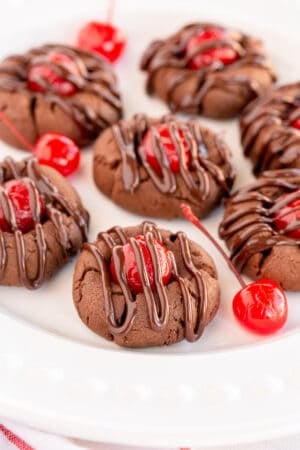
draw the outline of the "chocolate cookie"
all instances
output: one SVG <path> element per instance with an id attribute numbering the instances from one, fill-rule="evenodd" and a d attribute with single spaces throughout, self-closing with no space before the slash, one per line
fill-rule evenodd
<path id="1" fill-rule="evenodd" d="M 171 110 L 204 115 L 215 118 L 228 118 L 237 115 L 249 102 L 268 88 L 275 79 L 275 75 L 260 40 L 240 32 L 210 23 L 196 23 L 185 26 L 175 34 L 165 39 L 152 42 L 146 50 L 141 61 L 141 69 L 147 72 L 147 90 L 149 94 L 155 94 L 168 104 Z"/>
<path id="2" fill-rule="evenodd" d="M 94 176 L 95 182 L 101 191 L 119 205 L 128 210 L 141 215 L 163 218 L 173 218 L 182 216 L 180 205 L 183 201 L 192 206 L 195 212 L 199 217 L 203 217 L 218 204 L 223 195 L 227 194 L 232 186 L 234 178 L 234 174 L 229 158 L 229 149 L 221 137 L 203 126 L 197 121 L 182 122 L 169 115 L 159 119 L 152 119 L 140 114 L 127 121 L 121 121 L 105 131 L 96 141 L 94 149 Z"/>
<path id="3" fill-rule="evenodd" d="M 266 169 L 295 168 L 300 168 L 300 82 L 273 89 L 249 105 L 245 110 L 240 121 L 241 137 L 245 155 L 251 159 L 254 165 L 254 172 L 257 174 Z"/>
<path id="4" fill-rule="evenodd" d="M 44 280 L 50 277 L 77 252 L 87 237 L 88 214 L 84 209 L 77 193 L 61 175 L 52 168 L 38 165 L 35 159 L 29 158 L 17 162 L 7 156 L 0 164 L 0 285 L 17 286 L 24 286 L 30 289 L 38 288 Z"/>
<path id="5" fill-rule="evenodd" d="M 268 278 L 277 281 L 284 288 L 290 290 L 300 290 L 300 169 L 283 169 L 263 172 L 256 182 L 247 187 L 242 188 L 233 195 L 227 202 L 224 217 L 219 229 L 220 237 L 224 238 L 231 253 L 232 261 L 238 269 L 253 279 Z"/>
<path id="6" fill-rule="evenodd" d="M 7 58 L 0 64 L 0 108 L 14 124 L 19 131 L 30 143 L 34 144 L 39 136 L 46 132 L 57 132 L 68 136 L 76 141 L 78 145 L 85 145 L 91 141 L 104 129 L 120 119 L 122 112 L 120 97 L 117 87 L 116 77 L 108 63 L 98 55 L 75 48 L 62 45 L 45 45 L 38 48 L 33 49 L 22 55 L 14 55 Z M 23 148 L 21 144 L 0 121 L 0 138 L 16 147 Z"/>
<path id="7" fill-rule="evenodd" d="M 91 244 L 85 244 L 76 265 L 73 283 L 73 296 L 75 305 L 82 320 L 91 330 L 108 340 L 113 340 L 119 345 L 127 347 L 144 347 L 177 343 L 185 338 L 192 343 L 201 336 L 205 326 L 213 319 L 219 305 L 219 288 L 215 266 L 210 256 L 197 244 L 189 240 L 183 232 L 174 233 L 159 229 L 153 223 L 145 222 L 139 226 L 125 228 L 115 227 L 99 234 L 96 241 Z"/>

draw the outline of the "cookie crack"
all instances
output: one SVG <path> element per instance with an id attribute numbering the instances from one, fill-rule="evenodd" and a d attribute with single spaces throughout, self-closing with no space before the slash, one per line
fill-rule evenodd
<path id="1" fill-rule="evenodd" d="M 256 276 L 259 277 L 261 276 L 261 273 L 263 268 L 265 264 L 266 259 L 269 257 L 272 252 L 272 248 L 266 250 L 261 253 L 261 257 L 258 264 L 258 269 L 256 273 Z"/>
<path id="2" fill-rule="evenodd" d="M 79 299 L 74 300 L 76 304 L 78 304 L 82 301 L 83 293 L 83 288 L 85 283 L 85 279 L 86 275 L 92 272 L 99 274 L 100 272 L 96 268 L 92 267 L 89 267 L 85 268 L 80 277 L 76 280 L 76 284 L 74 290 L 78 292 Z"/>

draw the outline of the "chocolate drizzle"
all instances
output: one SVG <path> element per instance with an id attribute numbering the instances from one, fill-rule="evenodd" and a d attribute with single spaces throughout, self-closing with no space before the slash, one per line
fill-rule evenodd
<path id="1" fill-rule="evenodd" d="M 211 89 L 216 88 L 231 92 L 233 88 L 238 87 L 247 88 L 253 98 L 261 93 L 262 87 L 243 71 L 239 73 L 239 69 L 243 69 L 247 67 L 257 67 L 266 70 L 270 75 L 271 81 L 276 79 L 274 72 L 259 41 L 237 31 L 227 30 L 221 26 L 209 23 L 196 23 L 185 26 L 175 34 L 165 40 L 155 41 L 150 44 L 143 56 L 141 63 L 141 69 L 148 72 L 147 89 L 149 93 L 153 93 L 155 76 L 160 69 L 175 69 L 172 74 L 164 77 L 164 81 L 167 82 L 166 95 L 166 101 L 172 111 L 201 112 L 203 98 Z M 199 52 L 223 46 L 229 47 L 235 50 L 239 56 L 238 60 L 229 65 L 224 65 L 218 61 L 203 69 L 193 70 L 188 68 L 189 61 Z M 189 40 L 208 27 L 218 28 L 224 32 L 224 37 L 207 41 L 200 43 L 193 53 L 187 55 L 185 50 Z M 196 79 L 197 90 L 192 92 L 186 92 L 180 100 L 174 95 L 177 88 L 182 84 L 191 79 Z"/>
<path id="2" fill-rule="evenodd" d="M 91 136 L 96 137 L 100 130 L 112 124 L 107 110 L 113 108 L 121 118 L 122 112 L 122 106 L 115 76 L 109 64 L 100 56 L 79 49 L 61 45 L 45 45 L 29 51 L 23 55 L 14 55 L 7 58 L 0 64 L 0 90 L 12 92 L 19 92 L 23 91 L 30 92 L 33 98 L 41 96 L 50 104 L 57 105 L 80 126 L 88 141 Z M 47 65 L 60 77 L 72 83 L 76 86 L 78 93 L 67 97 L 62 97 L 55 93 L 53 86 L 41 79 L 35 81 L 46 90 L 42 93 L 29 90 L 27 86 L 27 78 L 29 69 L 40 64 Z M 56 53 L 62 54 L 69 57 L 75 64 L 78 74 L 71 73 L 63 62 L 49 62 L 49 55 Z M 109 106 L 96 110 L 80 97 L 80 92 L 91 94 L 99 98 Z"/>
<path id="3" fill-rule="evenodd" d="M 300 220 L 293 221 L 288 227 L 276 231 L 274 220 L 275 214 L 295 200 L 300 199 L 300 170 L 296 169 L 283 169 L 281 170 L 264 172 L 256 182 L 247 187 L 241 189 L 234 194 L 228 201 L 224 219 L 220 225 L 219 232 L 221 238 L 226 240 L 231 252 L 231 259 L 241 272 L 250 258 L 256 254 L 271 250 L 275 246 L 279 246 L 286 245 L 300 247 L 300 240 L 289 237 L 286 234 L 291 231 L 300 228 Z M 300 207 L 289 208 L 292 211 L 300 209 Z"/>
<path id="4" fill-rule="evenodd" d="M 179 174 L 192 195 L 205 201 L 210 194 L 212 179 L 224 193 L 229 193 L 233 183 L 235 174 L 229 160 L 229 156 L 224 144 L 218 135 L 215 136 L 214 145 L 220 164 L 211 161 L 210 152 L 206 145 L 202 136 L 202 128 L 197 120 L 191 120 L 185 123 L 179 122 L 172 116 L 164 116 L 159 122 L 167 125 L 170 136 L 178 156 L 180 169 Z M 173 194 L 177 188 L 177 177 L 172 171 L 160 136 L 154 125 L 154 121 L 149 119 L 144 115 L 139 114 L 134 117 L 132 122 L 126 121 L 120 121 L 112 127 L 113 133 L 121 154 L 122 159 L 123 181 L 125 190 L 132 192 L 139 186 L 141 180 L 140 175 L 140 166 L 144 167 L 147 173 L 158 190 L 165 194 Z M 142 143 L 143 138 L 148 129 L 152 134 L 152 144 L 162 175 L 158 175 L 148 162 Z M 190 168 L 185 164 L 184 159 L 185 150 L 183 140 L 187 143 L 190 154 Z M 180 138 L 179 131 L 182 131 L 183 139 Z"/>
<path id="5" fill-rule="evenodd" d="M 170 316 L 168 297 L 168 289 L 163 283 L 159 260 L 155 244 L 155 239 L 163 242 L 159 229 L 152 222 L 144 222 L 142 232 L 145 237 L 146 243 L 150 253 L 154 270 L 155 292 L 151 289 L 144 257 L 138 240 L 133 237 L 127 237 L 125 230 L 120 227 L 114 227 L 107 231 L 99 234 L 97 239 L 105 243 L 114 259 L 116 275 L 125 301 L 124 311 L 119 320 L 116 318 L 109 267 L 109 262 L 105 257 L 96 243 L 84 243 L 83 248 L 91 252 L 95 258 L 100 273 L 106 318 L 110 333 L 116 335 L 130 332 L 137 313 L 136 296 L 130 290 L 126 277 L 122 245 L 129 242 L 132 246 L 134 252 L 141 281 L 151 329 L 157 332 L 162 332 L 166 327 Z M 178 232 L 177 235 L 184 265 L 195 281 L 197 293 L 196 302 L 196 319 L 193 313 L 193 308 L 195 300 L 190 291 L 186 279 L 180 276 L 174 255 L 171 251 L 168 252 L 172 267 L 172 282 L 177 282 L 180 288 L 184 308 L 185 330 L 185 338 L 191 342 L 197 340 L 201 335 L 207 322 L 208 296 L 207 287 L 200 270 L 195 267 L 192 258 L 188 238 L 183 232 Z"/>
<path id="6" fill-rule="evenodd" d="M 66 259 L 77 251 L 68 236 L 68 230 L 63 219 L 65 215 L 71 217 L 81 232 L 82 241 L 87 240 L 87 223 L 88 219 L 86 211 L 82 209 L 78 209 L 71 205 L 60 193 L 56 187 L 42 172 L 40 167 L 34 158 L 26 159 L 18 163 L 8 156 L 0 165 L 0 205 L 5 219 L 11 230 L 14 235 L 16 247 L 16 256 L 19 276 L 21 284 L 30 289 L 35 289 L 39 287 L 45 279 L 46 273 L 46 266 L 47 246 L 44 225 L 41 221 L 39 195 L 42 195 L 46 206 L 46 221 L 50 220 L 53 224 L 55 229 L 57 239 L 64 251 Z M 30 279 L 28 274 L 26 241 L 23 233 L 18 227 L 13 205 L 7 193 L 3 184 L 11 179 L 21 180 L 26 184 L 29 194 L 31 212 L 34 223 L 34 237 L 37 249 L 38 259 L 38 270 L 35 279 Z M 11 233 L 0 231 L 0 281 L 8 267 L 8 255 L 6 247 L 6 236 Z"/>
<path id="7" fill-rule="evenodd" d="M 272 168 L 291 167 L 300 167 L 300 131 L 291 127 L 291 123 L 300 117 L 300 82 L 279 88 L 270 92 L 253 103 L 248 106 L 241 118 L 240 125 L 242 136 L 242 144 L 244 149 L 245 155 L 250 157 L 254 163 L 254 172 L 259 173 L 264 170 Z"/>

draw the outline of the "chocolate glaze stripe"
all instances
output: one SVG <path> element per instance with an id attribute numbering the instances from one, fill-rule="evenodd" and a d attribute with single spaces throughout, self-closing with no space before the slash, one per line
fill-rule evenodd
<path id="1" fill-rule="evenodd" d="M 198 297 L 197 300 L 198 303 L 197 308 L 197 314 L 196 321 L 193 321 L 192 316 L 192 302 L 191 293 L 186 289 L 182 290 L 182 294 L 184 298 L 184 303 L 186 322 L 185 336 L 188 341 L 192 342 L 198 339 L 202 335 L 206 321 L 206 315 L 208 303 L 208 293 L 206 285 L 200 271 L 195 266 L 193 263 L 188 240 L 184 232 L 178 232 L 177 234 L 180 242 L 181 250 L 184 263 L 189 272 L 190 272 L 196 281 Z M 181 286 L 183 281 L 181 280 Z"/>
<path id="2" fill-rule="evenodd" d="M 119 93 L 116 87 L 116 78 L 108 64 L 101 58 L 96 55 L 66 46 L 58 45 L 46 45 L 37 49 L 33 49 L 24 55 L 16 55 L 9 57 L 0 64 L 0 89 L 16 92 L 22 90 L 27 90 L 27 78 L 28 70 L 32 67 L 39 64 L 46 64 L 58 75 L 74 84 L 78 90 L 93 94 L 103 100 L 112 108 L 118 111 L 121 116 L 122 110 L 122 106 Z M 101 108 L 97 114 L 84 102 L 79 98 L 75 96 L 61 98 L 60 96 L 56 95 L 51 84 L 42 79 L 37 79 L 36 82 L 45 88 L 45 93 L 41 93 L 30 91 L 33 96 L 42 96 L 47 101 L 52 104 L 56 104 L 74 119 L 82 129 L 96 134 L 100 129 L 105 127 L 111 123 L 105 113 L 106 108 Z M 64 54 L 70 57 L 78 70 L 78 74 L 72 74 L 63 62 L 49 62 L 48 57 L 49 53 L 57 53 Z"/>
<path id="3" fill-rule="evenodd" d="M 31 158 L 24 160 L 24 168 L 22 162 L 18 163 L 11 158 L 7 157 L 1 164 L 0 169 L 0 205 L 5 219 L 14 235 L 16 245 L 17 265 L 21 283 L 26 287 L 30 289 L 38 288 L 45 279 L 47 246 L 45 233 L 41 221 L 40 210 L 39 193 L 43 196 L 46 202 L 47 219 L 53 223 L 58 240 L 65 252 L 66 256 L 71 255 L 74 251 L 73 246 L 68 237 L 68 230 L 63 221 L 63 214 L 66 214 L 74 220 L 81 232 L 83 241 L 86 240 L 87 223 L 86 214 L 83 210 L 80 211 L 68 204 L 55 187 L 45 175 L 43 175 L 35 159 Z M 29 194 L 31 212 L 34 223 L 35 237 L 38 256 L 38 269 L 35 279 L 30 279 L 28 273 L 28 268 L 26 264 L 26 243 L 24 235 L 18 228 L 14 208 L 12 203 L 3 185 L 7 181 L 11 179 L 20 179 L 26 184 Z M 6 233 L 0 230 L 0 278 L 3 276 L 7 266 L 8 256 L 5 240 Z M 61 211 L 54 205 L 58 204 Z"/>
<path id="4" fill-rule="evenodd" d="M 18 229 L 17 225 L 15 212 L 11 201 L 5 189 L 1 186 L 0 189 L 0 203 L 4 218 L 11 228 L 13 232 L 14 231 Z"/>
<path id="5" fill-rule="evenodd" d="M 300 247 L 300 239 L 296 239 L 285 236 L 289 232 L 299 228 L 300 221 L 296 220 L 279 231 L 276 230 L 274 220 L 275 216 L 282 208 L 286 208 L 291 202 L 300 199 L 300 170 L 294 169 L 265 172 L 261 178 L 254 183 L 247 187 L 243 188 L 235 194 L 228 200 L 227 209 L 231 205 L 235 207 L 239 206 L 237 211 L 229 213 L 225 219 L 220 223 L 219 232 L 221 238 L 226 240 L 232 253 L 231 257 L 235 265 L 242 271 L 248 260 L 257 253 L 262 253 L 271 249 L 275 246 L 286 245 Z M 283 217 L 293 211 L 298 211 L 300 207 L 293 206 L 276 218 Z M 261 190 L 272 188 L 273 193 L 267 195 L 261 193 Z M 249 202 L 255 202 L 254 206 L 249 207 Z M 277 192 L 274 195 L 274 188 Z M 281 175 L 284 179 L 280 179 Z"/>
<path id="6" fill-rule="evenodd" d="M 184 59 L 184 67 L 187 66 L 190 61 L 199 53 L 209 50 L 217 48 L 221 48 L 225 46 L 230 48 L 234 50 L 238 53 L 240 57 L 245 55 L 245 51 L 241 45 L 236 41 L 233 40 L 228 37 L 224 37 L 223 39 L 218 38 L 214 39 L 210 39 L 201 43 L 198 43 L 194 50 L 190 52 Z"/>
<path id="7" fill-rule="evenodd" d="M 114 227 L 103 233 L 99 233 L 98 239 L 102 239 L 111 250 L 115 265 L 115 270 L 118 281 L 125 299 L 125 317 L 122 316 L 121 321 L 118 322 L 115 317 L 113 302 L 110 285 L 108 286 L 106 276 L 101 275 L 102 286 L 105 293 L 106 316 L 109 317 L 110 331 L 113 334 L 120 334 L 130 330 L 136 313 L 136 307 L 133 307 L 134 301 L 126 279 L 126 275 L 124 271 L 124 258 L 122 248 L 114 239 L 110 233 L 115 233 L 123 245 L 128 241 L 132 246 L 137 263 L 138 270 L 143 286 L 151 328 L 159 332 L 166 324 L 169 313 L 169 308 L 165 288 L 161 280 L 162 276 L 159 266 L 159 261 L 153 240 L 154 236 L 159 236 L 157 233 L 153 232 L 154 226 L 150 221 L 143 224 L 143 229 L 150 253 L 153 261 L 155 280 L 158 296 L 155 296 L 151 288 L 147 273 L 146 265 L 139 242 L 133 238 L 127 239 L 126 235 L 121 227 Z M 94 244 L 85 244 L 84 248 L 91 250 L 95 257 L 101 272 L 106 273 L 107 269 L 103 256 Z"/>
<path id="8" fill-rule="evenodd" d="M 104 299 L 104 307 L 109 329 L 112 334 L 120 334 L 126 332 L 132 326 L 136 311 L 136 304 L 133 299 L 130 291 L 125 286 L 122 276 L 122 266 L 118 265 L 121 260 L 120 246 L 114 247 L 114 256 L 116 256 L 116 274 L 125 299 L 125 318 L 122 323 L 116 319 L 115 315 L 114 306 L 112 299 L 110 276 L 107 264 L 102 254 L 99 249 L 95 244 L 85 243 L 82 248 L 91 252 L 95 258 L 96 261 L 99 268 Z"/>
<path id="9" fill-rule="evenodd" d="M 169 307 L 166 289 L 162 281 L 162 275 L 158 256 L 155 247 L 155 243 L 153 234 L 150 231 L 145 234 L 145 239 L 150 253 L 154 271 L 154 276 L 155 286 L 157 291 L 155 295 L 151 287 L 146 263 L 140 243 L 134 238 L 129 238 L 129 242 L 132 247 L 137 265 L 138 272 L 142 283 L 150 325 L 153 330 L 158 332 L 166 326 L 169 316 Z"/>
<path id="10" fill-rule="evenodd" d="M 118 126 L 113 124 L 112 130 L 117 143 L 121 151 L 122 163 L 123 178 L 124 186 L 125 190 L 133 192 L 139 183 L 139 174 L 138 163 L 136 157 L 134 146 L 134 140 L 131 131 L 127 127 L 125 121 L 121 121 Z"/>
<path id="11" fill-rule="evenodd" d="M 279 178 L 278 176 L 280 173 L 280 178 L 283 179 L 288 178 L 290 183 L 294 182 L 293 186 L 296 187 L 298 186 L 298 180 L 300 176 L 300 167 L 299 169 L 295 168 L 284 168 L 279 170 L 272 170 L 264 171 L 263 176 L 263 178 Z"/>
<path id="12" fill-rule="evenodd" d="M 141 145 L 137 148 L 137 153 L 142 163 L 157 189 L 164 193 L 174 193 L 176 189 L 176 180 L 175 176 L 171 170 L 169 161 L 166 155 L 162 141 L 158 132 L 155 128 L 150 126 L 149 130 L 152 135 L 152 144 L 156 158 L 158 162 L 160 169 L 162 173 L 162 177 L 158 175 L 148 162 L 144 151 Z M 180 160 L 180 174 L 182 171 L 182 166 Z M 171 132 L 170 127 L 168 132 Z"/>
<path id="13" fill-rule="evenodd" d="M 132 328 L 136 314 L 136 303 L 128 285 L 124 268 L 124 258 L 122 248 L 113 236 L 115 234 L 123 246 L 127 241 L 131 244 L 136 258 L 138 270 L 142 284 L 151 328 L 158 333 L 166 327 L 169 317 L 169 306 L 166 286 L 164 286 L 157 252 L 155 248 L 155 239 L 161 240 L 161 236 L 155 224 L 148 222 L 143 222 L 143 231 L 154 269 L 154 277 L 156 292 L 152 292 L 146 268 L 146 264 L 140 244 L 134 237 L 127 238 L 124 231 L 121 227 L 114 227 L 106 232 L 100 233 L 97 238 L 105 243 L 110 250 L 114 259 L 116 275 L 125 300 L 125 309 L 119 320 L 116 319 L 109 270 L 109 263 L 96 244 L 85 243 L 83 248 L 91 252 L 95 259 L 100 272 L 101 285 L 104 298 L 105 313 L 110 332 L 114 335 L 128 333 Z M 193 263 L 188 240 L 183 232 L 177 233 L 184 264 L 195 280 L 197 289 L 197 298 L 195 302 L 184 278 L 179 276 L 176 262 L 173 253 L 169 252 L 172 264 L 172 276 L 179 284 L 183 300 L 185 319 L 185 336 L 188 341 L 194 341 L 200 337 L 203 331 L 206 319 L 208 300 L 208 291 L 201 273 Z M 194 301 L 197 312 L 196 320 L 194 317 L 193 309 Z"/>
<path id="14" fill-rule="evenodd" d="M 132 192 L 137 188 L 140 182 L 139 162 L 141 162 L 157 189 L 163 193 L 170 194 L 176 191 L 177 187 L 176 176 L 172 171 L 159 133 L 146 116 L 139 114 L 134 117 L 135 124 L 131 129 L 126 121 L 121 121 L 112 127 L 113 134 L 121 154 L 122 159 L 123 181 L 125 189 Z M 167 124 L 171 139 L 179 157 L 180 174 L 192 194 L 205 200 L 210 193 L 210 180 L 211 178 L 228 194 L 233 182 L 234 174 L 224 147 L 216 136 L 215 143 L 220 159 L 224 167 L 223 169 L 208 159 L 208 151 L 202 138 L 200 125 L 195 121 L 190 121 L 185 124 L 180 124 L 171 116 L 162 117 L 162 123 Z M 148 129 L 152 134 L 152 143 L 155 156 L 161 169 L 162 177 L 156 173 L 148 162 L 142 144 L 142 139 Z M 191 171 L 186 165 L 184 156 L 185 152 L 183 141 L 188 145 L 191 157 Z M 183 135 L 183 139 L 180 138 L 179 130 Z"/>
<path id="15" fill-rule="evenodd" d="M 42 231 L 39 226 L 39 217 L 38 212 L 33 209 L 39 202 L 39 194 L 35 187 L 34 183 L 26 178 L 24 178 L 24 182 L 26 185 L 29 193 L 31 214 L 35 223 L 36 236 L 38 251 L 38 264 L 39 268 L 36 280 L 33 281 L 29 279 L 26 267 L 26 251 L 23 233 L 18 228 L 16 217 L 13 205 L 5 189 L 1 186 L 0 204 L 5 220 L 14 234 L 15 238 L 18 270 L 22 284 L 28 288 L 36 287 L 41 280 L 44 273 L 45 259 L 45 239 Z M 1 250 L 2 252 L 1 276 L 3 276 L 7 263 L 8 256 L 5 245 L 4 233 L 0 230 L 4 244 Z M 20 179 L 21 177 L 17 167 L 13 160 L 10 159 L 6 159 L 7 167 L 9 167 L 15 179 Z M 5 180 L 1 180 L 2 183 Z"/>
<path id="16" fill-rule="evenodd" d="M 155 237 L 152 231 L 146 231 L 144 235 L 145 235 L 146 244 L 148 249 L 150 253 L 151 259 L 154 263 L 153 265 L 154 271 L 154 278 L 157 295 L 152 297 L 156 304 L 155 308 L 148 308 L 148 314 L 150 318 L 150 322 L 153 329 L 159 331 L 162 327 L 166 326 L 169 316 L 169 306 L 167 293 L 166 288 L 162 280 L 162 274 L 159 260 L 159 256 L 155 244 Z M 142 270 L 147 270 L 146 265 Z M 140 255 L 143 259 L 143 255 L 141 252 Z M 147 305 L 150 305 L 150 302 L 147 302 Z M 149 286 L 152 295 L 150 284 Z"/>
<path id="17" fill-rule="evenodd" d="M 246 155 L 251 156 L 255 147 L 255 161 L 254 172 L 258 173 L 271 166 L 275 159 L 288 152 L 288 164 L 292 166 L 295 161 L 300 158 L 300 131 L 289 125 L 300 116 L 300 83 L 296 83 L 276 90 L 258 99 L 246 109 L 240 120 L 240 125 L 242 136 L 242 144 Z M 289 90 L 293 91 L 293 94 L 286 92 Z"/>
<path id="18" fill-rule="evenodd" d="M 216 76 L 212 78 L 206 80 L 190 102 L 190 106 L 198 107 L 198 105 L 201 110 L 200 106 L 202 103 L 203 99 L 210 89 L 220 88 L 221 90 L 230 92 L 232 88 L 241 86 L 242 87 L 247 87 L 248 90 L 252 92 L 254 96 L 260 95 L 260 89 L 257 83 L 254 82 L 251 78 L 246 75 L 228 75 L 227 79 Z M 253 61 L 249 61 L 246 65 L 254 65 L 254 59 Z M 182 103 L 187 103 L 186 99 L 183 97 Z M 237 63 L 233 63 L 231 66 L 237 65 Z"/>
<path id="19" fill-rule="evenodd" d="M 271 197 L 262 194 L 259 190 L 265 188 L 280 188 L 286 191 L 297 190 L 298 186 L 297 182 L 290 182 L 286 180 L 281 179 L 281 169 L 276 175 L 276 171 L 272 171 L 273 175 L 269 177 L 268 172 L 264 172 L 262 177 L 255 182 L 243 188 L 243 187 L 232 196 L 228 201 L 232 203 L 247 202 L 249 198 L 256 199 L 264 200 L 264 202 L 272 203 L 273 201 Z M 298 173 L 300 174 L 300 170 L 295 169 L 290 171 L 294 173 L 294 177 Z M 274 180 L 274 178 L 277 174 L 278 178 Z"/>
<path id="20" fill-rule="evenodd" d="M 0 234 L 0 277 L 3 276 L 3 273 L 6 267 L 6 260 L 7 262 L 6 253 L 6 248 L 4 235 L 1 231 Z"/>
<path id="21" fill-rule="evenodd" d="M 144 221 L 142 224 L 142 231 L 144 235 L 148 232 L 151 232 L 157 240 L 162 241 L 162 237 L 160 232 L 155 223 L 150 221 Z"/>
<path id="22" fill-rule="evenodd" d="M 55 211 L 61 212 L 52 204 L 56 202 L 61 206 L 63 212 L 66 212 L 69 216 L 73 218 L 78 227 L 81 231 L 82 237 L 84 241 L 87 240 L 88 224 L 87 226 L 86 213 L 85 211 L 73 207 L 64 197 L 45 175 L 41 171 L 35 159 L 29 159 L 27 166 L 28 176 L 33 180 L 37 187 L 38 191 L 42 193 L 51 205 L 51 211 L 57 210 Z"/>
<path id="23" fill-rule="evenodd" d="M 200 24 L 194 24 L 188 25 L 180 30 L 179 32 L 167 39 L 152 42 L 144 53 L 141 63 L 141 68 L 144 70 L 150 70 L 155 71 L 164 66 L 179 68 L 185 68 L 191 58 L 195 56 L 195 54 L 210 47 L 210 42 L 205 42 L 197 47 L 197 49 L 190 55 L 184 56 L 185 49 L 190 39 L 202 31 L 205 27 L 216 26 L 211 24 L 204 23 Z M 219 39 L 214 41 L 217 45 L 222 46 L 226 44 L 234 46 L 235 44 L 233 40 L 227 38 L 225 39 Z"/>
<path id="24" fill-rule="evenodd" d="M 251 79 L 245 76 L 243 77 L 232 76 L 229 71 L 249 66 L 253 66 L 266 69 L 270 74 L 273 80 L 277 79 L 266 57 L 263 53 L 251 48 L 250 44 L 252 40 L 248 36 L 237 32 L 229 32 L 223 28 L 217 25 L 209 23 L 189 24 L 177 33 L 164 41 L 154 41 L 148 48 L 144 54 L 141 63 L 141 69 L 148 72 L 147 89 L 150 94 L 153 90 L 153 84 L 154 78 L 158 70 L 162 68 L 167 68 L 182 69 L 181 72 L 170 77 L 169 85 L 167 87 L 167 102 L 172 110 L 177 110 L 178 108 L 194 106 L 200 110 L 202 101 L 204 97 L 211 88 L 220 86 L 224 90 L 230 90 L 230 85 L 242 85 L 257 94 L 261 92 L 257 85 L 252 83 Z M 216 62 L 209 66 L 199 70 L 195 71 L 188 69 L 188 63 L 199 51 L 203 51 L 216 46 L 219 47 L 228 46 L 234 49 L 241 56 L 238 60 L 226 67 L 220 62 Z M 186 45 L 192 37 L 207 27 L 219 28 L 225 32 L 224 38 L 202 43 L 189 55 L 185 55 Z M 182 104 L 178 105 L 173 102 L 173 95 L 177 86 L 192 77 L 197 77 L 199 89 L 194 98 L 187 97 L 182 99 Z M 223 78 L 217 77 L 210 77 L 211 74 L 219 72 L 221 69 L 228 77 Z"/>

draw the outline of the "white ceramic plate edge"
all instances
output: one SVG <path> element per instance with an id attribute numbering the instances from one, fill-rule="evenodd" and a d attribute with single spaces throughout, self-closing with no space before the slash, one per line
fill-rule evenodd
<path id="1" fill-rule="evenodd" d="M 295 334 L 247 348 L 206 353 L 199 355 L 147 355 L 121 351 L 112 352 L 87 346 L 50 334 L 3 314 L 1 336 L 15 336 L 7 340 L 5 351 L 0 353 L 0 386 L 6 386 L 0 397 L 0 414 L 12 419 L 26 422 L 37 428 L 60 434 L 97 441 L 101 440 L 134 445 L 223 445 L 269 439 L 299 432 L 300 375 L 299 336 Z M 139 369 L 133 374 L 131 363 Z M 266 401 L 264 406 L 261 402 L 262 396 Z M 89 411 L 88 418 L 85 413 L 87 407 Z M 157 412 L 153 422 L 153 411 Z M 76 362 L 71 358 L 76 354 Z M 169 380 L 166 384 L 166 372 Z"/>

